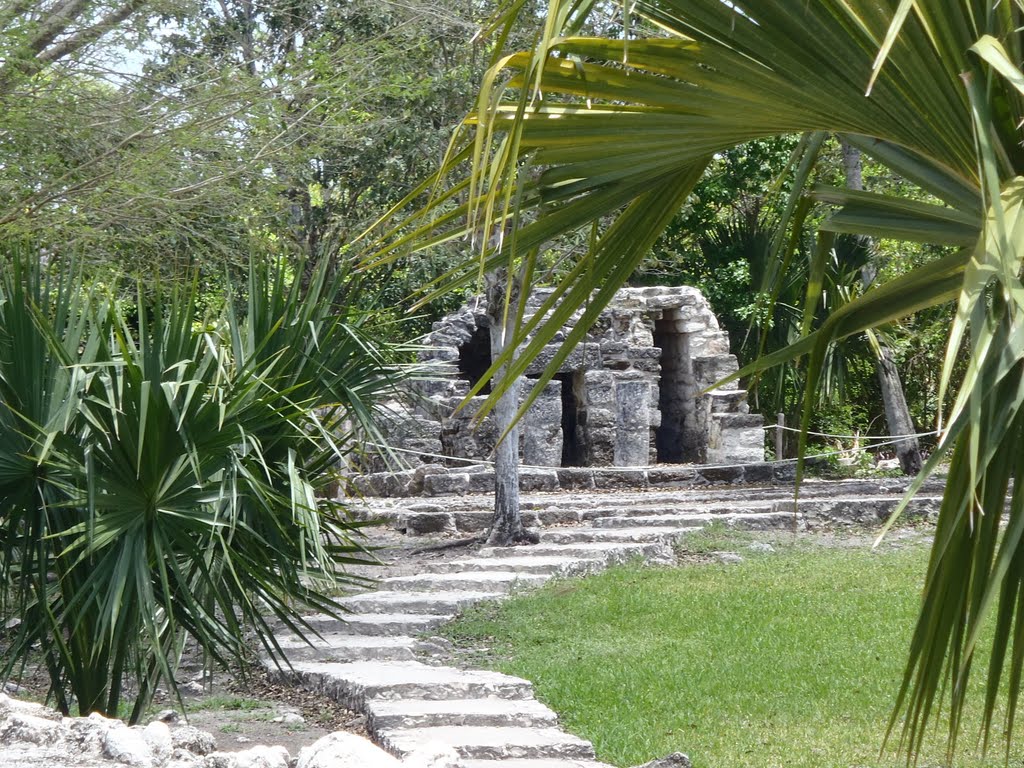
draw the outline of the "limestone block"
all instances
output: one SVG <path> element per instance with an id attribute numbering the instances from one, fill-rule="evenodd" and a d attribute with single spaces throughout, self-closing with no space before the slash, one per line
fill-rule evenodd
<path id="1" fill-rule="evenodd" d="M 622 488 L 642 488 L 646 486 L 647 473 L 642 469 L 632 470 L 622 470 L 616 469 L 607 471 L 595 470 L 594 475 L 595 488 L 603 490 Z"/>
<path id="2" fill-rule="evenodd" d="M 617 421 L 615 411 L 609 408 L 589 408 L 579 413 L 578 418 L 578 422 L 580 426 L 584 426 L 588 431 L 597 430 L 613 430 Z"/>
<path id="3" fill-rule="evenodd" d="M 459 351 L 456 346 L 444 346 L 437 344 L 421 349 L 417 353 L 417 358 L 420 362 L 427 363 L 435 362 L 446 363 L 458 362 L 460 356 Z"/>
<path id="4" fill-rule="evenodd" d="M 490 493 L 494 491 L 495 483 L 494 472 L 489 469 L 487 471 L 479 472 L 469 472 L 470 479 L 469 488 L 469 493 Z"/>
<path id="5" fill-rule="evenodd" d="M 614 449 L 616 434 L 614 428 L 606 428 L 598 429 L 587 429 L 586 439 L 584 443 L 586 454 L 586 464 L 594 467 L 611 466 L 614 462 Z"/>
<path id="6" fill-rule="evenodd" d="M 166 723 L 158 721 L 154 721 L 145 726 L 142 730 L 142 735 L 152 754 L 154 762 L 158 765 L 162 765 L 170 759 L 174 747 L 171 732 Z"/>
<path id="7" fill-rule="evenodd" d="M 717 321 L 711 327 L 716 330 L 708 330 L 692 335 L 690 342 L 692 355 L 696 357 L 723 355 L 729 353 L 729 347 L 728 334 L 723 331 L 718 331 Z"/>
<path id="8" fill-rule="evenodd" d="M 583 342 L 574 349 L 563 363 L 559 367 L 559 372 L 570 372 L 600 367 L 601 363 L 601 354 L 599 345 Z M 526 375 L 540 375 L 560 349 L 560 344 L 549 344 L 542 349 L 535 360 L 531 361 L 526 370 Z"/>
<path id="9" fill-rule="evenodd" d="M 103 755 L 114 762 L 137 768 L 147 768 L 153 764 L 153 753 L 143 734 L 141 729 L 129 728 L 119 722 L 107 730 L 103 740 Z"/>
<path id="10" fill-rule="evenodd" d="M 589 490 L 595 487 L 593 470 L 580 467 L 565 467 L 557 470 L 556 472 L 561 489 L 566 490 Z"/>
<path id="11" fill-rule="evenodd" d="M 412 475 L 408 488 L 409 495 L 418 495 L 423 493 L 424 487 L 424 481 L 426 477 L 431 475 L 446 474 L 449 469 L 443 465 L 431 463 L 427 463 L 419 466 L 413 470 Z"/>
<path id="12" fill-rule="evenodd" d="M 406 524 L 406 533 L 410 535 L 422 535 L 434 533 L 454 533 L 456 529 L 452 515 L 446 511 L 423 511 L 411 512 L 405 516 Z"/>
<path id="13" fill-rule="evenodd" d="M 583 376 L 583 389 L 581 403 L 587 407 L 611 407 L 614 403 L 613 375 L 611 371 L 601 370 L 587 370 Z"/>
<path id="14" fill-rule="evenodd" d="M 559 486 L 558 476 L 556 472 L 552 470 L 547 471 L 543 470 L 521 470 L 519 474 L 519 485 L 520 489 L 523 493 L 550 491 L 558 490 Z"/>
<path id="15" fill-rule="evenodd" d="M 697 473 L 705 482 L 715 484 L 725 483 L 726 484 L 735 484 L 741 482 L 743 478 L 743 470 L 742 466 L 707 466 L 707 467 L 697 467 Z"/>
<path id="16" fill-rule="evenodd" d="M 694 481 L 696 473 L 692 466 L 670 465 L 663 465 L 649 468 L 647 472 L 648 482 L 651 486 L 674 486 L 689 485 Z"/>
<path id="17" fill-rule="evenodd" d="M 707 356 L 695 356 L 693 362 L 693 371 L 697 382 L 702 388 L 713 384 L 737 371 L 739 367 L 735 356 L 726 354 Z M 724 389 L 738 389 L 738 384 L 734 381 L 720 388 Z"/>
<path id="18" fill-rule="evenodd" d="M 522 440 L 521 460 L 525 465 L 560 467 L 563 449 L 561 382 L 552 381 L 547 384 L 526 413 L 520 423 L 520 432 Z M 524 400 L 530 394 L 535 385 L 533 381 L 526 381 L 522 395 Z"/>
<path id="19" fill-rule="evenodd" d="M 424 494 L 429 496 L 452 495 L 464 495 L 469 491 L 470 473 L 457 472 L 444 475 L 431 475 L 424 478 Z"/>
<path id="20" fill-rule="evenodd" d="M 764 462 L 764 441 L 763 418 L 758 414 L 713 414 L 709 426 L 707 455 L 709 464 L 723 463 L 743 464 Z"/>
<path id="21" fill-rule="evenodd" d="M 773 464 L 762 462 L 758 463 L 748 464 L 744 466 L 744 481 L 748 483 L 771 483 L 774 479 L 774 471 Z"/>
<path id="22" fill-rule="evenodd" d="M 438 742 L 431 742 L 416 749 L 404 758 L 402 764 L 403 768 L 463 768 L 463 763 L 458 753 L 451 746 Z"/>
<path id="23" fill-rule="evenodd" d="M 171 732 L 172 744 L 175 749 L 182 749 L 196 755 L 207 755 L 212 753 L 216 747 L 215 740 L 210 733 L 200 730 L 192 726 L 185 725 L 174 728 Z"/>
<path id="24" fill-rule="evenodd" d="M 749 413 L 749 406 L 747 402 L 747 391 L 738 389 L 732 390 L 719 389 L 709 393 L 711 409 L 711 413 Z"/>
<path id="25" fill-rule="evenodd" d="M 316 741 L 313 745 L 303 748 L 299 753 L 296 768 L 401 768 L 401 762 L 363 737 L 345 732 L 335 732 Z"/>
<path id="26" fill-rule="evenodd" d="M 613 462 L 615 466 L 644 466 L 649 462 L 650 442 L 650 420 L 649 409 L 651 383 L 642 379 L 621 379 L 616 382 L 616 399 L 618 406 L 616 414 L 616 430 Z"/>

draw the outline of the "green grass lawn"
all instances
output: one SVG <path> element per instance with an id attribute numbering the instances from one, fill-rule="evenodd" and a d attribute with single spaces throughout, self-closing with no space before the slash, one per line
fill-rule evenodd
<path id="1" fill-rule="evenodd" d="M 489 666 L 533 680 L 540 699 L 557 711 L 568 730 L 593 741 L 600 759 L 618 766 L 632 766 L 677 750 L 689 753 L 695 768 L 770 767 L 844 768 L 906 765 L 891 749 L 879 757 L 888 717 L 897 691 L 927 555 L 925 545 L 904 543 L 871 553 L 866 543 L 827 547 L 775 542 L 776 552 L 751 552 L 743 539 L 724 542 L 744 556 L 742 564 L 696 564 L 673 568 L 619 567 L 588 579 L 554 582 L 540 591 L 473 612 L 447 629 L 450 637 L 463 647 L 487 647 Z M 971 730 L 954 762 L 955 766 L 1005 766 L 1001 743 L 986 760 L 978 756 Z M 920 757 L 920 766 L 944 765 L 944 731 L 938 731 Z M 724 544 L 712 535 L 696 541 L 692 548 L 702 552 Z M 1023 750 L 1015 747 L 1009 764 L 1020 766 Z"/>

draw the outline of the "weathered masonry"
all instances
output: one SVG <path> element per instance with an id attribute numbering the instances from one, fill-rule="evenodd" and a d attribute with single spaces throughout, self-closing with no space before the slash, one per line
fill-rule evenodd
<path id="1" fill-rule="evenodd" d="M 522 463 L 540 467 L 634 467 L 671 463 L 719 464 L 761 462 L 764 458 L 763 418 L 749 413 L 745 392 L 734 383 L 704 393 L 713 384 L 737 369 L 737 359 L 729 353 L 728 339 L 700 291 L 689 287 L 621 288 L 590 332 L 539 396 L 520 424 Z M 469 304 L 435 324 L 419 357 L 431 373 L 413 383 L 416 396 L 409 405 L 395 408 L 389 429 L 391 444 L 406 451 L 410 463 L 461 465 L 489 460 L 499 433 L 490 417 L 477 425 L 472 418 L 483 396 L 459 411 L 457 407 L 491 364 L 489 323 L 480 300 Z M 553 343 L 531 364 L 523 390 L 524 398 L 558 346 Z M 541 289 L 531 296 L 529 307 L 535 312 L 549 294 Z"/>

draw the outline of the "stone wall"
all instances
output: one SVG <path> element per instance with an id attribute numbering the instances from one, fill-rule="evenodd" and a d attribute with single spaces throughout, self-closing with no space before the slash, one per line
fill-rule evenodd
<path id="1" fill-rule="evenodd" d="M 668 463 L 746 463 L 764 460 L 762 418 L 749 413 L 745 393 L 734 383 L 706 392 L 715 383 L 738 369 L 736 358 L 729 353 L 728 339 L 700 291 L 689 287 L 621 288 L 582 342 L 560 367 L 557 377 L 547 384 L 521 422 L 520 454 L 525 465 L 539 467 L 639 467 Z M 392 407 L 386 428 L 392 445 L 405 451 L 402 457 L 413 466 L 442 462 L 453 467 L 490 460 L 498 434 L 493 418 L 475 418 L 484 395 L 463 403 L 469 392 L 490 363 L 489 324 L 480 298 L 435 324 L 419 355 L 425 374 L 411 383 L 409 403 Z M 560 345 L 548 345 L 528 369 L 521 397 L 526 398 Z M 529 299 L 527 317 L 541 310 L 551 292 L 539 289 Z M 555 340 L 565 339 L 565 330 Z"/>

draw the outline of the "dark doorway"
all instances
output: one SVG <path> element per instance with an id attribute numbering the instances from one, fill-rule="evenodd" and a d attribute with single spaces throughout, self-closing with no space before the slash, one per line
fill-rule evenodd
<path id="1" fill-rule="evenodd" d="M 490 334 L 489 328 L 478 326 L 474 331 L 472 337 L 458 348 L 459 355 L 458 366 L 460 376 L 474 386 L 481 380 L 492 364 Z M 489 380 L 481 390 L 480 394 L 490 394 L 491 388 Z"/>
<path id="2" fill-rule="evenodd" d="M 696 460 L 696 448 L 692 434 L 695 408 L 693 376 L 689 350 L 689 334 L 677 331 L 677 321 L 672 317 L 656 320 L 654 334 L 654 344 L 662 350 L 660 359 L 659 404 L 661 423 L 656 433 L 657 462 L 662 463 L 682 463 Z"/>
<path id="3" fill-rule="evenodd" d="M 579 400 L 576 393 L 576 386 L 581 373 L 558 373 L 554 378 L 561 383 L 562 455 L 561 463 L 562 467 L 585 466 L 585 461 L 584 451 L 578 435 L 578 416 Z"/>

